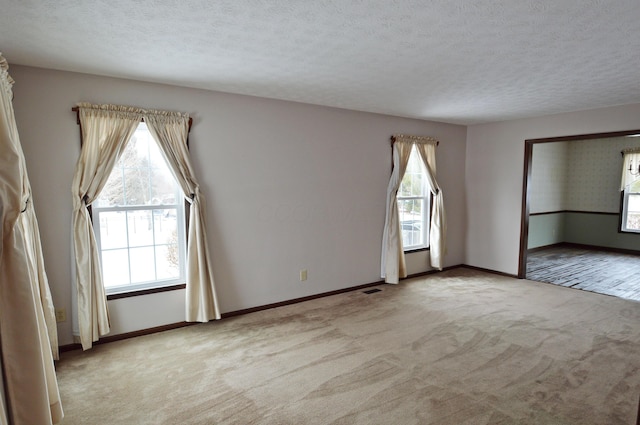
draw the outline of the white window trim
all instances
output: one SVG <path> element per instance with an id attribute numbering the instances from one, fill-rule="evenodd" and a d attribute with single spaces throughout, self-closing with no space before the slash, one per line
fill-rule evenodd
<path id="1" fill-rule="evenodd" d="M 92 206 L 93 227 L 97 245 L 100 250 L 101 265 L 102 263 L 102 251 L 100 221 L 100 213 L 105 212 L 123 212 L 141 210 L 163 210 L 172 209 L 176 210 L 178 241 L 184 241 L 184 243 L 178 243 L 178 254 L 182 260 L 179 264 L 179 273 L 178 277 L 170 279 L 161 279 L 135 283 L 129 283 L 117 286 L 104 287 L 107 295 L 118 294 L 143 290 L 159 288 L 185 283 L 186 279 L 185 261 L 186 257 L 185 209 L 184 203 L 180 203 L 173 205 L 160 204 L 162 205 L 147 205 L 103 207 Z M 127 256 L 130 255 L 128 241 L 127 243 Z M 129 265 L 129 274 L 132 272 Z M 155 243 L 148 246 L 156 246 Z M 103 251 L 108 251 L 112 249 L 106 249 Z M 129 256 L 129 264 L 131 261 Z"/>
<path id="2" fill-rule="evenodd" d="M 640 196 L 640 192 L 630 192 L 627 187 L 624 189 L 623 196 L 622 216 L 621 223 L 621 227 L 620 231 L 627 233 L 640 233 L 640 229 L 632 229 L 626 227 L 627 222 L 628 212 L 629 196 L 632 195 L 636 196 Z"/>
<path id="3" fill-rule="evenodd" d="M 424 206 L 422 213 L 423 233 L 423 239 L 424 243 L 415 245 L 403 245 L 403 250 L 406 252 L 427 249 L 430 247 L 429 242 L 429 230 L 430 226 L 429 220 L 430 216 L 429 213 L 431 205 L 430 193 L 423 197 L 417 196 L 410 196 L 406 197 L 398 196 L 397 199 L 398 202 L 408 200 L 423 200 Z M 402 220 L 400 220 L 401 232 L 402 230 Z"/>

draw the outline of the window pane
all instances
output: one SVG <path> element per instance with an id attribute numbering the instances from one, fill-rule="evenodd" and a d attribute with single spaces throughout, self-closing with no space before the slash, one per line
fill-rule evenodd
<path id="1" fill-rule="evenodd" d="M 630 194 L 628 195 L 627 212 L 627 216 L 626 229 L 635 230 L 640 230 L 640 195 Z"/>
<path id="2" fill-rule="evenodd" d="M 415 196 L 424 196 L 426 191 L 425 178 L 424 180 L 425 173 L 424 166 L 418 153 L 414 146 L 412 150 L 410 157 L 398 194 L 398 196 L 408 197 Z"/>
<path id="3" fill-rule="evenodd" d="M 102 249 L 125 248 L 127 247 L 127 239 L 126 230 L 125 213 L 117 211 L 118 212 L 102 212 L 99 214 L 100 226 L 100 240 Z"/>
<path id="4" fill-rule="evenodd" d="M 422 211 L 424 204 L 424 200 L 420 199 L 414 199 L 410 200 L 399 200 L 398 204 L 400 215 L 400 222 L 403 240 L 403 245 L 405 248 L 415 246 L 420 246 L 424 245 L 425 238 L 424 235 L 424 223 Z"/>
<path id="5" fill-rule="evenodd" d="M 120 249 L 116 250 L 102 251 L 102 268 L 103 280 L 105 288 L 130 284 L 129 283 L 129 263 L 127 249 Z"/>
<path id="6" fill-rule="evenodd" d="M 151 205 L 150 188 L 150 169 L 142 164 L 136 168 L 128 167 L 123 169 L 124 181 L 125 205 Z"/>
<path id="7" fill-rule="evenodd" d="M 162 204 L 167 205 L 174 205 L 178 202 L 182 201 L 182 197 L 178 195 L 179 191 L 177 183 L 167 166 L 163 168 L 153 168 L 151 171 L 151 177 L 152 185 L 151 189 L 152 201 L 154 205 Z"/>
<path id="8" fill-rule="evenodd" d="M 177 244 L 171 244 L 169 245 L 164 245 L 156 246 L 156 271 L 158 279 L 173 279 L 179 277 L 179 258 L 178 260 L 179 250 Z"/>
<path id="9" fill-rule="evenodd" d="M 401 220 L 422 220 L 422 215 L 423 199 L 398 199 L 398 207 L 400 215 Z"/>
<path id="10" fill-rule="evenodd" d="M 131 279 L 132 283 L 138 283 L 156 280 L 155 273 L 155 268 L 154 247 L 143 247 L 141 248 L 134 248 L 130 249 L 131 267 Z"/>
<path id="11" fill-rule="evenodd" d="M 154 241 L 153 236 L 153 229 L 152 210 L 137 210 L 135 211 L 127 211 L 128 232 L 129 240 L 129 246 L 133 247 L 153 245 Z"/>
<path id="12" fill-rule="evenodd" d="M 99 197 L 96 202 L 97 207 L 106 207 L 120 205 L 124 205 L 123 175 L 122 168 L 116 166 L 112 172 Z"/>
<path id="13" fill-rule="evenodd" d="M 406 172 L 403 178 L 401 186 L 399 193 L 399 196 L 409 197 L 416 196 L 423 196 L 424 190 L 423 177 L 423 173 L 410 173 Z"/>
<path id="14" fill-rule="evenodd" d="M 177 243 L 177 214 L 176 209 L 164 209 L 160 210 L 154 210 L 154 221 L 155 243 L 158 244 Z"/>

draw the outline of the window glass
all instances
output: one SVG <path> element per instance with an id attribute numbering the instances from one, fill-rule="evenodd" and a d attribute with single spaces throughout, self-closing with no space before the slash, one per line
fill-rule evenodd
<path id="1" fill-rule="evenodd" d="M 410 156 L 409 161 L 398 192 L 398 207 L 404 250 L 409 250 L 420 249 L 428 247 L 429 243 L 428 238 L 428 233 L 430 202 L 430 191 L 427 182 L 425 169 L 417 149 L 413 146 Z"/>
<path id="2" fill-rule="evenodd" d="M 623 213 L 623 230 L 626 231 L 640 232 L 640 180 L 637 180 L 631 184 L 625 192 L 623 206 L 624 210 Z"/>
<path id="3" fill-rule="evenodd" d="M 108 293 L 123 292 L 181 283 L 185 282 L 185 239 L 184 202 L 179 187 L 166 163 L 160 150 L 145 124 L 141 123 L 124 150 L 99 197 L 92 205 L 94 229 L 101 254 L 104 285 Z"/>

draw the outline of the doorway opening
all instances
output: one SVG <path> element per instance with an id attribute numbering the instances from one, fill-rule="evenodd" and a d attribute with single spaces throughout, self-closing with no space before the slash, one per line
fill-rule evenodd
<path id="1" fill-rule="evenodd" d="M 640 267 L 640 234 L 620 232 L 620 179 L 622 167 L 621 149 L 640 145 L 640 130 L 625 131 L 525 140 L 525 151 L 520 248 L 518 277 L 547 282 L 575 288 L 640 300 L 640 281 L 630 287 L 626 287 L 638 273 L 634 266 Z"/>

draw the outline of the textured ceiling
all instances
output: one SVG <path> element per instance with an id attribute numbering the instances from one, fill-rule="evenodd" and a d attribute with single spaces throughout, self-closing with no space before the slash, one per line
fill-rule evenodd
<path id="1" fill-rule="evenodd" d="M 91 0 L 1 0 L 0 29 L 0 49 L 10 63 L 158 82 L 402 116 L 465 124 L 503 120 L 640 102 L 640 0 L 198 0 Z"/>

